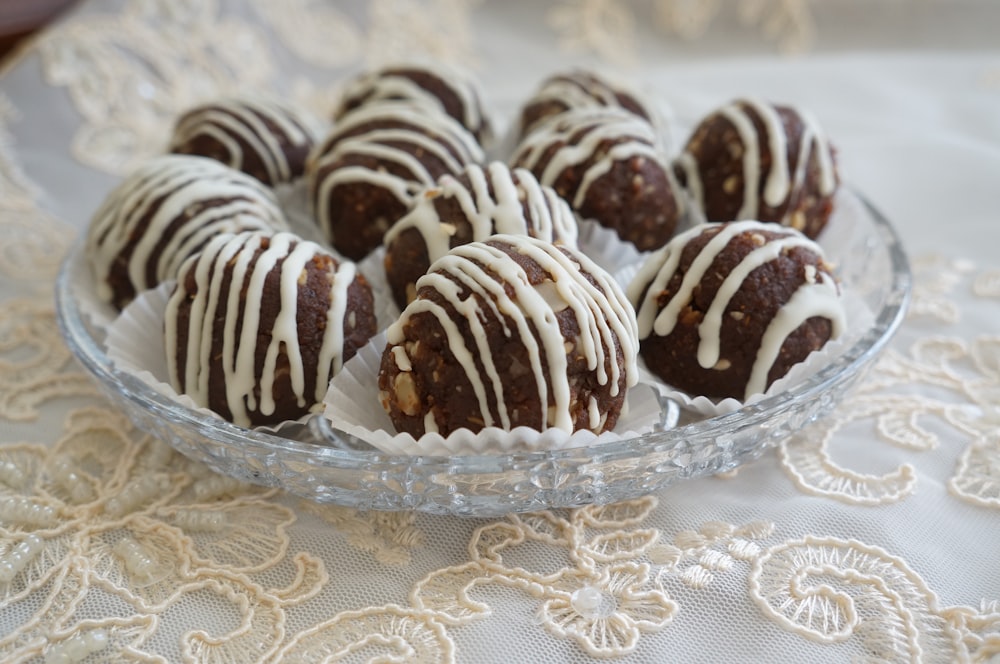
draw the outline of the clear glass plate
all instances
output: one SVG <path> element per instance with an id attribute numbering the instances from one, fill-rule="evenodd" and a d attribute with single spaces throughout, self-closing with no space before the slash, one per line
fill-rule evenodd
<path id="1" fill-rule="evenodd" d="M 897 234 L 887 219 L 860 196 L 861 215 L 846 242 L 830 258 L 837 262 L 842 284 L 864 299 L 876 318 L 872 326 L 832 362 L 793 387 L 729 414 L 686 423 L 631 439 L 560 451 L 470 456 L 413 456 L 385 454 L 352 437 L 332 429 L 325 418 L 317 415 L 290 438 L 248 430 L 175 403 L 135 376 L 117 370 L 110 364 L 99 334 L 79 309 L 72 276 L 83 260 L 81 244 L 66 259 L 55 286 L 59 325 L 68 346 L 108 395 L 141 428 L 220 473 L 257 484 L 278 487 L 308 499 L 362 509 L 401 510 L 479 516 L 620 501 L 650 493 L 679 481 L 729 470 L 755 458 L 781 440 L 830 412 L 853 384 L 865 374 L 901 322 L 910 297 L 911 280 L 907 259 Z M 677 405 L 664 399 L 664 422 L 675 418 Z"/>

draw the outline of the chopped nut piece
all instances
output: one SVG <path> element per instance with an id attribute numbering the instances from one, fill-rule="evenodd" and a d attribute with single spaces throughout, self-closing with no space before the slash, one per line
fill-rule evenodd
<path id="1" fill-rule="evenodd" d="M 789 226 L 800 231 L 804 230 L 806 226 L 806 218 L 804 212 L 800 210 L 798 210 L 792 214 L 789 221 Z"/>
<path id="2" fill-rule="evenodd" d="M 703 313 L 689 307 L 682 314 L 680 319 L 682 324 L 690 326 L 698 324 L 703 319 Z"/>
<path id="3" fill-rule="evenodd" d="M 396 399 L 396 405 L 400 411 L 409 416 L 414 416 L 420 413 L 420 400 L 412 375 L 405 372 L 397 375 L 394 380 L 394 388 Z"/>
<path id="4" fill-rule="evenodd" d="M 727 177 L 723 183 L 723 189 L 726 193 L 731 194 L 735 193 L 737 191 L 739 183 L 739 178 L 735 175 L 731 175 Z"/>

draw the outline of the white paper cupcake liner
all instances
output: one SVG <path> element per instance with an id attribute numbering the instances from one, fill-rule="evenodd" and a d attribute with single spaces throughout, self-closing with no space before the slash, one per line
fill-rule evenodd
<path id="1" fill-rule="evenodd" d="M 86 251 L 78 253 L 77 257 L 70 265 L 70 286 L 73 297 L 83 317 L 100 333 L 99 338 L 106 332 L 108 328 L 119 314 L 118 310 L 112 305 L 100 299 L 97 294 L 97 282 L 86 256 Z"/>
<path id="2" fill-rule="evenodd" d="M 646 368 L 640 357 L 640 384 L 630 390 L 624 410 L 614 431 L 597 435 L 587 431 L 572 433 L 553 429 L 541 432 L 523 427 L 508 431 L 492 427 L 476 435 L 464 429 L 446 437 L 429 433 L 418 440 L 407 434 L 397 434 L 378 400 L 377 375 L 385 340 L 384 330 L 401 314 L 392 297 L 383 268 L 384 248 L 379 248 L 357 265 L 371 285 L 375 296 L 378 333 L 332 380 L 323 403 L 317 406 L 335 427 L 387 453 L 436 455 L 512 453 L 578 447 L 639 436 L 659 426 L 673 426 L 675 422 L 664 422 L 659 396 L 674 400 L 685 410 L 706 417 L 726 414 L 780 392 L 813 375 L 853 345 L 872 325 L 875 316 L 861 295 L 845 288 L 844 301 L 848 324 L 844 334 L 791 369 L 787 375 L 770 386 L 767 391 L 743 401 L 732 399 L 717 401 L 687 394 L 665 383 Z M 73 289 L 81 311 L 97 329 L 105 332 L 108 357 L 117 369 L 134 375 L 156 391 L 186 407 L 223 419 L 218 415 L 170 386 L 163 338 L 164 310 L 174 284 L 173 280 L 140 294 L 121 314 L 96 296 L 96 282 L 84 256 L 71 265 Z M 595 221 L 581 221 L 579 245 L 585 254 L 610 272 L 625 289 L 647 256 Z M 836 266 L 848 262 L 858 217 L 865 213 L 861 202 L 847 191 L 839 193 L 833 218 L 819 240 L 829 261 Z M 304 184 L 286 185 L 282 196 L 304 201 Z M 311 415 L 299 419 L 257 429 L 279 433 L 290 425 L 301 426 Z M 301 226 L 319 231 L 301 206 L 295 232 Z"/>
<path id="3" fill-rule="evenodd" d="M 164 339 L 164 317 L 166 306 L 175 283 L 172 279 L 138 295 L 108 327 L 106 341 L 108 357 L 115 368 L 135 376 L 157 392 L 183 406 L 220 419 L 224 419 L 212 410 L 197 404 L 190 396 L 178 393 L 170 383 Z M 280 434 L 283 430 L 306 423 L 313 414 L 308 414 L 300 418 L 264 426 L 257 426 L 254 430 Z M 313 411 L 321 410 L 321 405 L 317 405 Z"/>
<path id="4" fill-rule="evenodd" d="M 652 389 L 639 385 L 629 390 L 623 411 L 614 430 L 599 435 L 588 431 L 569 432 L 552 429 L 540 432 L 526 427 L 519 427 L 509 431 L 498 428 L 488 428 L 478 433 L 462 429 L 447 436 L 429 432 L 418 439 L 409 434 L 397 434 L 388 416 L 380 404 L 377 383 L 379 367 L 386 342 L 385 334 L 379 334 L 355 355 L 332 380 L 324 402 L 326 416 L 334 428 L 354 436 L 386 453 L 416 455 L 458 455 L 503 454 L 554 450 L 585 446 L 636 437 L 661 426 L 670 427 L 676 423 L 672 420 L 665 422 L 658 397 Z"/>
<path id="5" fill-rule="evenodd" d="M 289 183 L 282 183 L 275 186 L 273 190 L 290 229 L 294 233 L 302 238 L 316 243 L 335 254 L 339 260 L 343 260 L 342 256 L 331 247 L 322 230 L 313 217 L 308 198 L 307 184 L 304 177 Z"/>
<path id="6" fill-rule="evenodd" d="M 363 274 L 371 287 L 375 301 L 375 310 L 377 326 L 377 330 L 381 332 L 398 319 L 401 311 L 394 299 L 387 278 L 384 265 L 384 259 L 386 251 L 384 246 L 379 246 L 363 259 L 357 263 L 358 270 Z"/>
<path id="7" fill-rule="evenodd" d="M 584 219 L 579 221 L 578 249 L 610 274 L 617 280 L 617 275 L 631 266 L 642 263 L 646 255 L 638 250 L 632 243 L 622 240 L 615 231 L 602 225 L 594 219 Z M 627 284 L 617 281 L 623 288 Z"/>

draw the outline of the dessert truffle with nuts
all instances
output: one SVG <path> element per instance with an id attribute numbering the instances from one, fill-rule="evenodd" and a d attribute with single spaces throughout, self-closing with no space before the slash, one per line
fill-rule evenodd
<path id="1" fill-rule="evenodd" d="M 350 261 L 340 262 L 320 246 L 289 233 L 247 233 L 217 236 L 204 250 L 186 262 L 165 309 L 165 342 L 171 383 L 177 391 L 239 426 L 269 425 L 302 417 L 322 401 L 330 379 L 376 332 L 372 290 Z"/>
<path id="2" fill-rule="evenodd" d="M 87 230 L 86 251 L 100 298 L 121 310 L 140 292 L 175 277 L 182 263 L 217 235 L 252 230 L 285 230 L 285 219 L 272 192 L 256 179 L 211 159 L 184 155 L 165 155 L 153 159 L 141 166 L 111 191 L 93 217 Z"/>
<path id="3" fill-rule="evenodd" d="M 316 220 L 326 237 L 339 252 L 354 260 L 359 260 L 381 244 L 385 232 L 406 213 L 417 193 L 434 184 L 445 173 L 458 174 L 469 164 L 483 161 L 482 149 L 470 133 L 449 116 L 398 102 L 383 102 L 365 105 L 342 118 L 332 133 L 314 150 L 307 163 L 307 177 L 309 197 Z"/>
<path id="4" fill-rule="evenodd" d="M 822 128 L 807 112 L 788 106 L 741 98 L 711 113 L 697 125 L 676 163 L 678 177 L 708 221 L 719 222 L 748 219 L 778 223 L 795 228 L 814 240 L 826 225 L 833 210 L 833 199 L 839 183 L 834 153 Z"/>
<path id="5" fill-rule="evenodd" d="M 569 203 L 579 217 L 593 220 L 615 231 L 621 239 L 630 242 L 643 251 L 661 247 L 672 237 L 684 211 L 683 198 L 649 122 L 621 109 L 599 108 L 573 110 L 554 116 L 542 124 L 522 141 L 511 160 L 512 166 L 531 170 L 542 184 L 550 186 Z"/>
<path id="6" fill-rule="evenodd" d="M 738 222 L 702 224 L 677 236 L 667 246 L 651 255 L 628 287 L 628 295 L 637 312 L 642 357 L 649 369 L 668 384 L 697 397 L 745 399 L 762 392 L 810 354 L 841 334 L 846 321 L 838 284 L 818 245 L 797 231 L 774 224 L 747 220 Z"/>
<path id="7" fill-rule="evenodd" d="M 654 111 L 650 109 L 637 93 L 622 86 L 614 84 L 595 72 L 574 70 L 569 72 L 555 74 L 546 78 L 521 110 L 518 127 L 518 134 L 521 139 L 546 119 L 572 109 L 603 107 L 612 107 L 624 109 L 649 122 L 655 127 L 658 120 Z"/>
<path id="8" fill-rule="evenodd" d="M 577 430 L 602 432 L 615 427 L 628 388 L 637 382 L 635 313 L 612 278 L 578 250 L 525 236 L 497 235 L 484 242 L 474 242 L 457 247 L 433 264 L 430 271 L 417 282 L 417 297 L 389 329 L 378 378 L 380 398 L 396 429 L 418 437 L 430 431 L 446 435 L 463 428 L 478 432 L 487 427 Z"/>
<path id="9" fill-rule="evenodd" d="M 442 112 L 458 122 L 474 135 L 481 145 L 488 145 L 492 139 L 492 124 L 484 108 L 479 84 L 475 79 L 461 71 L 439 65 L 434 66 L 406 64 L 363 73 L 348 82 L 343 91 L 340 102 L 334 112 L 334 119 L 338 121 L 346 114 L 362 106 L 383 101 L 404 101 L 431 112 Z"/>
<path id="10" fill-rule="evenodd" d="M 567 203 L 550 188 L 540 185 L 533 174 L 523 169 L 512 170 L 500 162 L 494 162 L 485 167 L 470 165 L 459 176 L 443 175 L 436 185 L 418 196 L 412 209 L 385 234 L 385 268 L 388 282 L 398 305 L 403 308 L 415 295 L 416 280 L 426 273 L 431 264 L 456 246 L 475 241 L 483 241 L 493 234 L 522 234 L 553 242 L 575 245 L 577 237 L 577 221 Z"/>
<path id="11" fill-rule="evenodd" d="M 185 112 L 176 122 L 170 142 L 169 150 L 174 153 L 205 156 L 242 171 L 271 186 L 290 182 L 303 175 L 305 161 L 316 139 L 317 121 L 304 112 L 276 100 L 244 97 L 224 99 L 200 105 Z"/>

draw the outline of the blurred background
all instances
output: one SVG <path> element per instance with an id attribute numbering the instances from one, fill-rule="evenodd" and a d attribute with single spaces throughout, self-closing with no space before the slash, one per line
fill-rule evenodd
<path id="1" fill-rule="evenodd" d="M 0 0 L 0 57 L 4 56 L 14 49 L 18 43 L 75 3 L 75 0 Z"/>
<path id="2" fill-rule="evenodd" d="M 727 56 L 735 53 L 780 52 L 787 54 L 858 49 L 871 50 L 921 48 L 965 49 L 994 48 L 1000 41 L 1000 3 L 995 0 L 631 0 L 624 2 L 613 0 L 504 0 L 482 0 L 465 4 L 451 0 L 393 0 L 373 4 L 390 6 L 393 13 L 406 14 L 416 8 L 450 17 L 487 10 L 493 18 L 504 15 L 517 16 L 542 11 L 547 15 L 542 27 L 560 37 L 565 48 L 600 56 L 603 60 L 626 64 L 642 55 L 664 52 L 689 57 Z M 8 53 L 21 40 L 74 5 L 81 4 L 81 0 L 0 0 L 0 55 Z M 307 3 L 320 15 L 332 10 L 353 14 L 366 11 L 368 3 L 357 0 L 317 0 Z M 107 0 L 99 4 L 119 4 L 114 0 Z"/>

